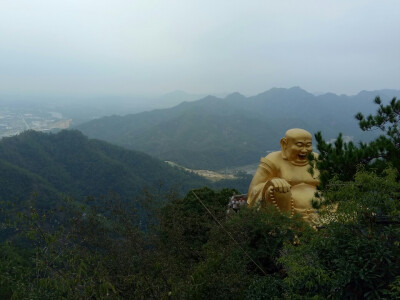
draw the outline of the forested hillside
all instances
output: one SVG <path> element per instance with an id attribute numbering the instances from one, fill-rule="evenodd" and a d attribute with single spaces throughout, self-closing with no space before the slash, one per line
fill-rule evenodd
<path id="1" fill-rule="evenodd" d="M 102 141 L 89 139 L 78 131 L 62 131 L 57 134 L 48 134 L 32 131 L 28 131 L 16 136 L 2 139 L 0 143 L 0 200 L 8 200 L 13 201 L 30 199 L 35 192 L 40 204 L 47 204 L 57 201 L 61 195 L 67 195 L 79 199 L 88 196 L 104 196 L 111 192 L 126 200 L 131 200 L 145 189 L 151 190 L 155 189 L 165 191 L 174 187 L 180 193 L 187 192 L 190 188 L 208 185 L 214 186 L 210 182 L 201 177 L 170 166 L 165 163 L 140 152 L 128 150 Z M 225 182 L 228 186 L 235 186 L 235 181 Z M 241 185 L 247 187 L 248 180 Z"/>
<path id="2" fill-rule="evenodd" d="M 353 137 L 355 141 L 362 140 L 370 140 L 374 134 L 359 132 L 354 116 L 357 112 L 370 113 L 374 111 L 373 99 L 378 93 L 385 102 L 400 94 L 398 90 L 385 90 L 369 92 L 364 91 L 354 96 L 336 95 L 332 93 L 316 96 L 296 87 L 289 89 L 281 89 L 275 88 L 255 96 L 247 98 L 239 93 L 232 94 L 223 99 L 210 96 L 194 102 L 184 102 L 170 109 L 157 110 L 131 115 L 106 117 L 82 124 L 78 128 L 90 137 L 101 139 L 132 149 L 143 151 L 160 159 L 173 161 L 190 168 L 205 169 L 220 169 L 226 167 L 257 163 L 261 156 L 265 156 L 267 151 L 279 149 L 279 140 L 287 129 L 296 127 L 304 128 L 313 133 L 319 130 L 323 131 L 327 139 L 335 138 L 339 131 L 345 136 Z"/>
<path id="3" fill-rule="evenodd" d="M 244 206 L 236 212 L 227 213 L 226 200 L 236 191 L 229 189 L 213 190 L 206 187 L 193 190 L 182 197 L 174 193 L 165 193 L 161 198 L 169 200 L 160 203 L 160 194 L 147 194 L 146 203 L 162 204 L 150 207 L 148 221 L 144 226 L 134 204 L 116 199 L 95 202 L 85 207 L 66 201 L 62 209 L 38 209 L 34 204 L 18 214 L 5 205 L 0 211 L 1 239 L 0 244 L 0 299 L 259 299 L 400 299 L 400 184 L 399 179 L 400 101 L 395 98 L 386 106 L 376 97 L 378 108 L 376 115 L 356 115 L 361 130 L 380 129 L 381 137 L 359 147 L 342 141 L 340 135 L 334 144 L 327 144 L 317 133 L 317 147 L 322 155 L 309 161 L 316 163 L 322 173 L 318 196 L 313 206 L 318 212 L 311 224 L 298 215 L 291 217 L 278 211 L 272 204 L 262 209 L 250 209 Z M 77 140 L 87 148 L 97 149 L 97 153 L 106 153 L 105 148 L 88 146 L 92 143 L 114 148 L 110 145 L 89 140 L 77 132 L 64 132 L 60 135 L 51 135 L 51 139 L 64 138 L 72 147 Z M 47 140 L 45 135 L 37 135 L 27 132 L 26 136 L 39 140 Z M 118 148 L 118 155 L 132 152 Z M 8 222 L 7 216 L 13 216 L 12 222 Z"/>

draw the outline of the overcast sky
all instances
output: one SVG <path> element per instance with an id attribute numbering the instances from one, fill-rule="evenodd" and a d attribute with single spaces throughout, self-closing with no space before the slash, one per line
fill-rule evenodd
<path id="1" fill-rule="evenodd" d="M 176 90 L 182 90 L 192 93 L 221 93 L 238 91 L 246 95 L 254 95 L 274 87 L 286 87 L 299 86 L 310 92 L 328 92 L 354 94 L 364 89 L 369 90 L 387 88 L 400 89 L 400 0 L 263 0 L 257 1 L 211 0 L 0 0 L 0 93 L 80 95 L 100 95 L 161 94 Z"/>

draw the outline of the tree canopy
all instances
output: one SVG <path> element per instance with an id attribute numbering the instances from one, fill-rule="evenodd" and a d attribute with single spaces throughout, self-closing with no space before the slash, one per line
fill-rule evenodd
<path id="1" fill-rule="evenodd" d="M 381 173 L 390 165 L 400 173 L 400 99 L 393 98 L 388 105 L 383 105 L 380 98 L 376 97 L 374 101 L 378 106 L 376 114 L 365 116 L 361 113 L 357 113 L 355 117 L 359 122 L 360 129 L 364 131 L 371 130 L 379 130 L 383 133 L 377 138 L 369 143 L 360 143 L 358 146 L 352 142 L 345 143 L 341 133 L 334 143 L 329 143 L 324 140 L 320 131 L 315 135 L 317 143 L 317 149 L 320 153 L 318 158 L 310 158 L 312 163 L 315 163 L 317 168 L 321 171 L 320 181 L 323 187 L 332 177 L 336 176 L 342 180 L 352 180 L 358 169 L 362 167 L 367 170 L 375 171 Z"/>

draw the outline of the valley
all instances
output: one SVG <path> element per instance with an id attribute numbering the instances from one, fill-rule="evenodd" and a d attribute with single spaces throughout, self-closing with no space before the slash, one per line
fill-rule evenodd
<path id="1" fill-rule="evenodd" d="M 233 171 L 232 169 L 230 173 L 225 172 L 225 173 L 208 170 L 202 170 L 190 169 L 179 165 L 173 162 L 169 161 L 165 161 L 165 162 L 174 167 L 196 174 L 205 178 L 211 181 L 219 181 L 225 179 L 234 179 L 238 178 L 234 175 L 234 169 Z"/>
<path id="2" fill-rule="evenodd" d="M 56 129 L 66 129 L 70 127 L 72 120 L 64 117 L 61 112 L 25 107 L 21 108 L 2 106 L 0 109 L 0 138 L 16 135 L 26 130 L 49 131 Z"/>

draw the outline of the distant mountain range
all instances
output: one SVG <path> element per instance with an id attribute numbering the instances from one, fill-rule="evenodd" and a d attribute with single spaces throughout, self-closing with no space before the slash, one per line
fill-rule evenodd
<path id="1" fill-rule="evenodd" d="M 339 132 L 351 137 L 356 141 L 372 139 L 372 134 L 361 132 L 353 116 L 359 111 L 366 114 L 375 112 L 377 107 L 372 101 L 378 94 L 385 102 L 400 95 L 400 90 L 363 91 L 354 96 L 338 95 L 330 93 L 316 96 L 298 87 L 288 89 L 274 88 L 256 96 L 246 97 L 238 93 L 231 94 L 224 98 L 209 96 L 193 102 L 184 102 L 172 108 L 156 110 L 123 116 L 111 116 L 98 119 L 79 125 L 77 128 L 90 137 L 104 140 L 131 149 L 139 150 L 164 160 L 169 160 L 190 168 L 215 170 L 228 167 L 257 163 L 260 157 L 270 151 L 279 149 L 279 141 L 287 129 L 299 127 L 314 133 L 321 130 L 326 139 L 336 138 Z"/>

